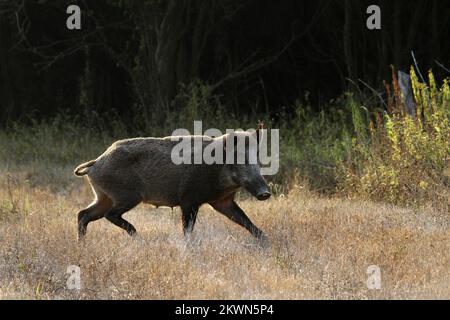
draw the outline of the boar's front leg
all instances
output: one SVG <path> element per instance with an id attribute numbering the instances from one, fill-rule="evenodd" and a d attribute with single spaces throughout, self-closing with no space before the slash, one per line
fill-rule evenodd
<path id="1" fill-rule="evenodd" d="M 194 227 L 199 207 L 198 205 L 181 205 L 182 215 L 183 232 L 185 236 L 186 236 L 190 235 Z"/>
<path id="2" fill-rule="evenodd" d="M 218 201 L 209 204 L 213 206 L 213 208 L 227 217 L 231 220 L 247 229 L 252 235 L 258 239 L 263 240 L 267 240 L 267 239 L 263 232 L 254 225 L 244 212 L 237 204 L 234 200 L 234 196 Z"/>

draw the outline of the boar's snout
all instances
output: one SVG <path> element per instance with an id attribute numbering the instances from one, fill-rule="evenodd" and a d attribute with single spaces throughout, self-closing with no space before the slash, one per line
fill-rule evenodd
<path id="1" fill-rule="evenodd" d="M 256 197 L 257 197 L 258 200 L 263 201 L 268 199 L 269 197 L 270 199 L 271 193 L 267 191 L 263 191 L 263 192 L 258 193 Z"/>
<path id="2" fill-rule="evenodd" d="M 261 169 L 258 163 L 257 165 L 237 165 L 231 166 L 231 175 L 233 180 L 236 184 L 245 188 L 249 193 L 260 201 L 267 200 L 271 195 L 269 188 L 264 178 L 261 174 Z"/>
<path id="3" fill-rule="evenodd" d="M 244 188 L 248 191 L 255 197 L 259 200 L 262 201 L 266 200 L 270 198 L 271 194 L 268 187 L 266 183 L 262 177 L 259 178 L 261 179 L 254 179 L 257 181 L 252 181 L 248 183 L 244 183 Z"/>

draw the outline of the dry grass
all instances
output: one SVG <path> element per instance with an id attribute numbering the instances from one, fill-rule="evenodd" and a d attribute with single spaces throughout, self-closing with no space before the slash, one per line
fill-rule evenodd
<path id="1" fill-rule="evenodd" d="M 206 206 L 202 207 L 192 240 L 188 244 L 182 236 L 179 211 L 142 205 L 126 215 L 139 231 L 139 237 L 131 238 L 118 228 L 103 219 L 90 224 L 85 245 L 76 243 L 76 212 L 91 201 L 90 190 L 78 179 L 72 185 L 57 192 L 48 189 L 28 186 L 19 175 L 8 180 L 3 172 L 0 178 L 0 299 L 31 299 L 237 299 L 379 299 L 450 298 L 449 260 L 450 256 L 450 221 L 448 213 L 425 208 L 420 210 L 406 209 L 380 204 L 350 200 L 320 198 L 299 190 L 286 197 L 273 198 L 265 202 L 246 200 L 240 202 L 253 221 L 265 231 L 271 240 L 271 248 L 259 248 L 247 232 Z M 70 265 L 81 266 L 82 289 L 78 292 L 66 288 L 66 268 Z M 377 265 L 381 268 L 382 290 L 369 290 L 366 285 L 367 276 L 366 272 L 369 265 Z"/>

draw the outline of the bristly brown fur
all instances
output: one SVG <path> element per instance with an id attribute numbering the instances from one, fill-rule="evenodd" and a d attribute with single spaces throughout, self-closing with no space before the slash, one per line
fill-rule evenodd
<path id="1" fill-rule="evenodd" d="M 100 156 L 96 159 L 80 165 L 74 172 L 77 176 L 87 175 L 97 199 L 87 208 L 78 213 L 78 234 L 80 240 L 85 234 L 88 223 L 104 217 L 114 224 L 122 228 L 132 235 L 137 231 L 129 222 L 123 219 L 122 215 L 142 202 L 150 203 L 156 206 L 182 207 L 183 232 L 187 235 L 192 231 L 199 207 L 204 204 L 209 204 L 222 214 L 245 228 L 257 239 L 265 239 L 263 232 L 256 227 L 234 201 L 234 197 L 239 188 L 243 187 L 260 200 L 267 200 L 270 196 L 268 186 L 261 174 L 259 164 L 250 164 L 249 160 L 244 164 L 205 164 L 175 164 L 172 159 L 172 151 L 180 142 L 167 138 L 137 138 L 118 141 L 113 144 Z M 212 144 L 224 147 L 223 154 L 227 152 L 225 146 L 227 140 L 234 142 L 236 137 L 245 138 L 252 137 L 258 139 L 258 132 L 234 132 L 215 138 L 207 138 L 203 136 L 185 136 L 184 139 L 198 140 L 204 148 Z M 257 152 L 258 145 L 251 146 L 252 150 L 238 151 L 235 144 L 234 152 L 243 152 L 247 160 L 250 156 L 250 152 Z M 192 156 L 199 150 L 192 150 Z"/>

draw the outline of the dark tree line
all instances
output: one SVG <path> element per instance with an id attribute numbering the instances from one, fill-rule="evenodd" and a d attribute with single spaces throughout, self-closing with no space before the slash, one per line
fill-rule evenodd
<path id="1" fill-rule="evenodd" d="M 235 113 L 264 112 L 275 112 L 285 105 L 292 105 L 295 100 L 304 98 L 306 91 L 317 108 L 346 90 L 365 90 L 367 85 L 377 89 L 382 89 L 382 80 L 389 80 L 391 64 L 406 71 L 413 62 L 411 56 L 413 50 L 423 72 L 433 67 L 438 77 L 446 76 L 446 71 L 435 62 L 450 67 L 450 6 L 447 0 L 374 1 L 326 0 L 307 1 L 289 0 L 276 1 L 262 0 L 150 0 L 135 1 L 115 0 L 66 1 L 56 0 L 0 0 L 0 122 L 33 117 L 47 117 L 61 112 L 76 113 L 82 110 L 92 110 L 101 113 L 113 110 L 124 117 L 133 112 L 160 114 L 162 110 L 176 110 L 183 107 L 174 102 L 182 87 L 197 79 L 208 85 L 212 94 L 217 94 L 223 103 Z M 82 30 L 68 30 L 66 26 L 66 7 L 71 4 L 79 4 L 82 14 Z M 379 4 L 382 14 L 382 30 L 368 30 L 366 26 L 366 8 L 372 4 Z"/>

